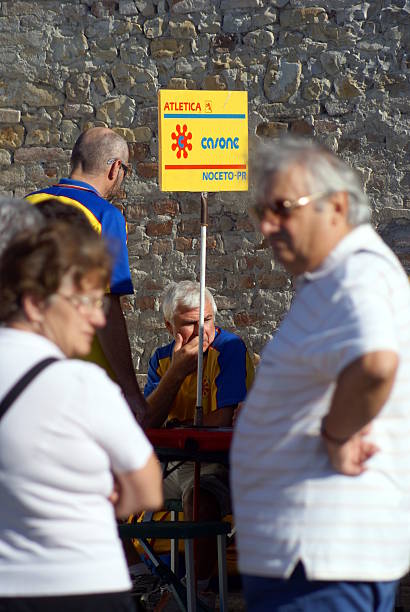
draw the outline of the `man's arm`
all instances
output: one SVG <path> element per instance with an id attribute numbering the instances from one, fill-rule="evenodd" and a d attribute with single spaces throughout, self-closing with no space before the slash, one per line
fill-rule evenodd
<path id="1" fill-rule="evenodd" d="M 237 405 L 232 406 L 228 406 L 217 409 L 208 414 L 203 416 L 203 425 L 210 427 L 228 427 L 232 426 L 232 420 L 234 411 Z"/>
<path id="2" fill-rule="evenodd" d="M 126 324 L 120 301 L 120 296 L 115 294 L 109 294 L 110 302 L 110 308 L 107 317 L 107 322 L 105 327 L 97 330 L 97 335 L 104 353 L 110 365 L 116 376 L 117 381 L 123 392 L 126 400 L 139 422 L 143 419 L 146 409 L 146 402 L 140 389 L 137 381 L 133 365 L 131 352 Z"/>
<path id="3" fill-rule="evenodd" d="M 365 439 L 365 435 L 369 432 L 371 421 L 378 415 L 388 398 L 394 382 L 399 361 L 396 353 L 388 350 L 382 350 L 369 353 L 357 359 L 347 366 L 339 375 L 329 411 L 322 423 L 322 434 L 331 463 L 336 470 L 347 475 L 360 475 L 365 469 L 365 462 L 378 451 L 377 447 Z"/>
<path id="4" fill-rule="evenodd" d="M 159 382 L 157 387 L 147 398 L 148 409 L 144 421 L 144 427 L 161 427 L 167 418 L 175 398 L 186 376 L 195 370 L 197 364 L 198 344 L 198 337 L 195 337 L 182 347 L 182 336 L 177 334 L 170 366 Z"/>

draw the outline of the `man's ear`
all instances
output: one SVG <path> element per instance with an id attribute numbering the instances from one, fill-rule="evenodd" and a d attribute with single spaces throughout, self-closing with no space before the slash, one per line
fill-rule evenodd
<path id="1" fill-rule="evenodd" d="M 29 294 L 23 296 L 22 300 L 23 310 L 26 317 L 28 321 L 33 322 L 41 322 L 44 317 L 44 301 L 36 296 Z"/>
<path id="2" fill-rule="evenodd" d="M 347 223 L 347 219 L 349 210 L 349 194 L 345 191 L 341 191 L 333 193 L 329 199 L 333 207 L 334 219 L 336 221 L 340 221 L 341 219 Z"/>
<path id="3" fill-rule="evenodd" d="M 108 172 L 108 176 L 107 174 L 109 180 L 112 181 L 116 180 L 119 170 L 121 166 L 121 161 L 119 160 L 115 160 L 111 165 Z"/>
<path id="4" fill-rule="evenodd" d="M 168 331 L 173 338 L 174 335 L 173 327 L 172 325 L 169 321 L 165 320 L 165 325 Z"/>

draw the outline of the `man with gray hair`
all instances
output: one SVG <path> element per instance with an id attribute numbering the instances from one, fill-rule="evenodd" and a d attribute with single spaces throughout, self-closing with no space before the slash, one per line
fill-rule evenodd
<path id="1" fill-rule="evenodd" d="M 125 220 L 121 212 L 108 201 L 119 193 L 123 181 L 130 171 L 128 146 L 124 139 L 109 128 L 95 127 L 83 132 L 76 141 L 71 156 L 72 171 L 69 178 L 61 179 L 58 184 L 29 194 L 26 198 L 33 204 L 42 204 L 46 202 L 57 201 L 82 211 L 94 229 L 104 237 L 113 259 L 113 267 L 109 292 L 110 306 L 106 326 L 98 331 L 90 355 L 86 358 L 103 367 L 107 372 L 122 388 L 124 395 L 135 414 L 142 420 L 145 409 L 145 403 L 136 379 L 126 325 L 120 302 L 120 296 L 134 293 L 129 266 L 127 244 L 127 229 Z"/>
<path id="2" fill-rule="evenodd" d="M 303 610 L 346 612 L 360 610 L 393 610 L 397 581 L 409 568 L 408 506 L 410 486 L 408 441 L 409 433 L 410 292 L 408 280 L 397 258 L 369 225 L 370 211 L 359 181 L 352 169 L 336 156 L 315 143 L 292 139 L 273 144 L 258 159 L 263 170 L 257 180 L 260 189 L 254 210 L 261 231 L 279 261 L 296 277 L 296 292 L 292 304 L 276 335 L 264 350 L 256 380 L 238 419 L 231 454 L 231 480 L 238 537 L 239 563 L 249 612 Z"/>
<path id="3" fill-rule="evenodd" d="M 149 427 L 161 427 L 167 420 L 185 424 L 193 422 L 196 404 L 199 312 L 199 283 L 188 281 L 172 283 L 164 290 L 162 305 L 166 327 L 173 338 L 172 342 L 157 349 L 149 362 L 148 381 L 143 391 L 149 405 L 146 420 Z M 236 335 L 215 326 L 216 304 L 210 291 L 206 288 L 204 313 L 203 410 L 203 425 L 208 426 L 231 426 L 234 408 L 243 400 L 253 380 L 254 368 L 244 342 Z M 199 512 L 199 520 L 217 520 L 230 512 L 230 496 L 227 470 L 223 465 L 209 464 L 201 467 L 201 501 Z M 187 463 L 172 472 L 164 481 L 164 499 L 182 497 L 185 518 L 191 521 L 193 517 L 193 488 L 194 468 L 192 463 Z M 205 541 L 199 547 L 197 577 L 203 581 L 201 591 L 205 588 L 217 556 L 213 542 Z"/>

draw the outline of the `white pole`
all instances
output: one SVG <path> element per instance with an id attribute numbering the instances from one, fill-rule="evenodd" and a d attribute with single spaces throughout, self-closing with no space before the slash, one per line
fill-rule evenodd
<path id="1" fill-rule="evenodd" d="M 203 354 L 204 336 L 204 321 L 205 295 L 206 255 L 206 245 L 208 214 L 207 192 L 201 193 L 201 225 L 200 248 L 200 297 L 199 320 L 199 340 L 198 353 L 197 376 L 197 394 L 195 415 L 194 422 L 194 426 L 201 426 L 203 418 L 202 395 Z"/>

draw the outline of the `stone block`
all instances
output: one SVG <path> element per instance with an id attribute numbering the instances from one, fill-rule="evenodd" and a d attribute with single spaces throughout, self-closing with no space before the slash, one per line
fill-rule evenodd
<path id="1" fill-rule="evenodd" d="M 216 36 L 212 37 L 212 41 L 211 43 L 213 48 L 217 51 L 233 51 L 238 43 L 239 41 L 239 36 L 233 32 L 234 33 L 228 34 L 219 34 Z"/>
<path id="2" fill-rule="evenodd" d="M 150 45 L 151 49 L 151 54 L 154 59 L 185 57 L 191 53 L 190 41 L 181 39 L 165 38 L 160 38 L 152 41 Z"/>
<path id="3" fill-rule="evenodd" d="M 101 120 L 110 126 L 116 125 L 129 126 L 131 125 L 135 114 L 135 101 L 127 96 L 123 95 L 109 100 L 100 106 L 100 107 L 97 111 L 96 116 L 97 120 Z"/>
<path id="4" fill-rule="evenodd" d="M 78 33 L 75 37 L 64 37 L 60 35 L 53 38 L 50 48 L 54 56 L 55 61 L 63 63 L 71 63 L 83 56 L 88 48 L 88 42 L 86 37 L 82 33 Z"/>
<path id="5" fill-rule="evenodd" d="M 313 40 L 327 43 L 332 42 L 336 44 L 345 45 L 354 42 L 356 37 L 352 28 L 353 27 L 338 27 L 333 24 L 324 22 L 325 23 L 313 23 L 308 26 L 307 30 L 309 35 Z"/>
<path id="6" fill-rule="evenodd" d="M 314 129 L 312 125 L 303 119 L 299 119 L 291 122 L 290 131 L 294 134 L 305 136 L 313 136 L 314 132 Z"/>
<path id="7" fill-rule="evenodd" d="M 25 142 L 26 145 L 45 145 L 50 143 L 50 130 L 46 129 L 38 129 L 29 131 L 26 137 Z"/>
<path id="8" fill-rule="evenodd" d="M 265 26 L 278 22 L 278 17 L 277 12 L 268 7 L 262 12 L 253 14 L 251 20 L 251 28 L 254 29 L 264 28 Z"/>
<path id="9" fill-rule="evenodd" d="M 253 312 L 238 312 L 234 314 L 234 320 L 235 326 L 241 328 L 256 324 L 259 320 L 259 315 Z M 248 288 L 252 288 L 255 284 Z"/>
<path id="10" fill-rule="evenodd" d="M 303 87 L 303 97 L 308 100 L 319 100 L 324 98 L 328 96 L 330 92 L 331 88 L 331 82 L 327 79 L 321 79 L 314 77 Z"/>
<path id="11" fill-rule="evenodd" d="M 146 159 L 149 153 L 149 145 L 141 143 L 137 143 L 128 141 L 129 142 L 128 146 L 129 150 L 129 157 L 130 161 L 135 162 L 142 161 Z"/>
<path id="12" fill-rule="evenodd" d="M 263 0 L 221 0 L 221 9 L 224 10 L 240 9 L 249 8 L 259 8 L 263 6 Z"/>
<path id="13" fill-rule="evenodd" d="M 302 27 L 308 24 L 327 21 L 328 17 L 324 8 L 320 7 L 305 7 L 307 8 L 287 9 L 280 11 L 280 22 L 281 26 L 287 28 Z"/>
<path id="14" fill-rule="evenodd" d="M 65 118 L 90 118 L 94 116 L 94 110 L 93 106 L 85 104 L 66 104 L 63 110 Z"/>
<path id="15" fill-rule="evenodd" d="M 136 297 L 135 300 L 135 307 L 141 310 L 154 310 L 155 308 L 155 297 L 153 296 L 142 296 L 140 297 Z"/>
<path id="16" fill-rule="evenodd" d="M 298 91 L 300 83 L 302 68 L 300 62 L 288 62 L 281 59 L 278 66 L 275 62 L 268 65 L 264 81 L 264 88 L 265 94 L 269 101 L 274 102 L 286 102 Z"/>
<path id="17" fill-rule="evenodd" d="M 61 106 L 64 102 L 65 97 L 61 92 L 54 89 L 49 89 L 34 83 L 28 82 L 21 84 L 19 91 L 21 101 L 31 107 L 56 107 Z"/>
<path id="18" fill-rule="evenodd" d="M 102 19 L 114 15 L 115 9 L 115 4 L 116 4 L 114 0 L 96 0 L 91 5 L 91 13 L 94 17 Z"/>
<path id="19" fill-rule="evenodd" d="M 157 178 L 158 176 L 158 163 L 154 162 L 141 162 L 137 164 L 137 173 L 144 178 Z"/>
<path id="20" fill-rule="evenodd" d="M 172 38 L 181 39 L 186 39 L 190 40 L 197 37 L 197 33 L 194 25 L 190 20 L 186 20 L 182 22 L 178 22 L 170 21 L 169 24 L 169 33 Z"/>
<path id="21" fill-rule="evenodd" d="M 143 26 L 145 35 L 147 38 L 152 39 L 157 38 L 161 36 L 163 31 L 163 20 L 161 17 L 157 17 L 146 21 Z"/>
<path id="22" fill-rule="evenodd" d="M 71 155 L 71 151 L 59 148 L 33 147 L 28 148 L 21 148 L 15 151 L 14 158 L 15 163 L 47 162 L 64 162 L 69 160 Z"/>
<path id="23" fill-rule="evenodd" d="M 139 12 L 145 17 L 150 17 L 154 15 L 155 13 L 155 7 L 154 3 L 150 0 L 134 0 Z"/>
<path id="24" fill-rule="evenodd" d="M 262 49 L 271 47 L 274 43 L 274 35 L 272 32 L 265 30 L 256 30 L 245 35 L 243 40 L 245 44 L 250 46 L 255 49 Z"/>
<path id="25" fill-rule="evenodd" d="M 8 149 L 15 149 L 19 147 L 23 144 L 24 136 L 24 127 L 20 125 L 15 125 L 17 126 L 0 127 L 0 147 Z"/>
<path id="26" fill-rule="evenodd" d="M 209 75 L 205 77 L 204 82 L 204 89 L 207 90 L 226 90 L 227 88 L 227 84 L 223 76 L 221 75 Z"/>
<path id="27" fill-rule="evenodd" d="M 165 200 L 160 200 L 153 203 L 152 207 L 156 215 L 167 215 L 173 217 L 179 212 L 179 207 L 178 203 L 174 200 L 167 199 Z"/>
<path id="28" fill-rule="evenodd" d="M 104 75 L 99 75 L 93 78 L 93 83 L 97 92 L 102 95 L 106 96 L 114 89 L 114 85 L 110 76 L 106 74 L 102 74 Z"/>
<path id="29" fill-rule="evenodd" d="M 206 13 L 212 10 L 212 5 L 211 0 L 170 0 L 169 4 L 171 9 L 171 13 L 182 14 L 192 13 L 199 12 L 204 12 Z"/>
<path id="30" fill-rule="evenodd" d="M 232 13 L 226 13 L 223 18 L 222 29 L 224 32 L 231 33 L 241 33 L 249 31 L 251 29 L 251 25 L 252 19 L 251 15 L 246 13 L 242 14 Z"/>
<path id="31" fill-rule="evenodd" d="M 88 102 L 89 98 L 91 78 L 89 74 L 80 73 L 82 74 L 74 74 L 70 77 L 66 83 L 66 96 L 68 100 L 77 103 L 84 103 Z"/>
<path id="32" fill-rule="evenodd" d="M 119 11 L 120 15 L 131 16 L 139 15 L 138 14 L 138 10 L 135 4 L 134 0 L 120 0 L 119 3 Z"/>
<path id="33" fill-rule="evenodd" d="M 192 89 L 196 89 L 195 83 L 194 81 L 190 79 L 188 80 L 184 78 L 173 77 L 168 81 L 167 85 L 167 89 L 182 90 Z"/>
<path id="34" fill-rule="evenodd" d="M 20 122 L 21 118 L 21 111 L 19 110 L 14 109 L 0 108 L 0 123 L 14 124 L 18 124 Z"/>
<path id="35" fill-rule="evenodd" d="M 0 166 L 7 166 L 11 165 L 11 156 L 10 152 L 4 149 L 0 149 Z"/>
<path id="36" fill-rule="evenodd" d="M 138 143 L 149 142 L 151 141 L 153 137 L 152 132 L 150 128 L 146 126 L 140 126 L 142 127 L 137 127 L 132 129 L 134 136 L 134 140 Z"/>
<path id="37" fill-rule="evenodd" d="M 26 176 L 24 167 L 20 165 L 13 164 L 5 168 L 2 168 L 0 180 L 3 187 L 10 188 L 20 187 L 24 186 Z"/>
<path id="38" fill-rule="evenodd" d="M 200 234 L 200 219 L 183 219 L 178 225 L 178 235 L 199 236 Z M 198 211 L 198 204 L 197 209 Z"/>
<path id="39" fill-rule="evenodd" d="M 172 220 L 160 222 L 154 221 L 149 221 L 146 228 L 146 234 L 149 236 L 163 236 L 172 234 L 173 224 Z"/>
<path id="40" fill-rule="evenodd" d="M 132 93 L 140 93 L 145 84 L 153 85 L 154 79 L 153 74 L 148 70 L 135 66 L 120 63 L 113 67 L 112 71 L 112 75 L 118 93 L 122 93 L 129 95 Z"/>
<path id="41" fill-rule="evenodd" d="M 61 140 L 64 145 L 68 146 L 72 146 L 80 135 L 80 130 L 77 124 L 72 121 L 68 119 L 64 119 L 61 123 Z"/>
<path id="42" fill-rule="evenodd" d="M 288 128 L 288 124 L 283 122 L 263 122 L 257 126 L 256 133 L 259 136 L 265 138 L 277 138 L 287 132 Z"/>
<path id="43" fill-rule="evenodd" d="M 193 246 L 193 240 L 192 238 L 182 237 L 177 237 L 175 241 L 175 245 L 177 250 L 183 252 L 187 252 L 192 250 Z"/>
<path id="44" fill-rule="evenodd" d="M 113 128 L 112 128 L 114 132 L 121 136 L 127 143 L 133 143 L 135 140 L 135 136 L 132 129 L 130 128 L 125 128 L 115 127 Z"/>
<path id="45" fill-rule="evenodd" d="M 343 76 L 335 79 L 334 83 L 335 87 L 335 91 L 338 98 L 342 100 L 349 100 L 363 94 L 363 86 L 357 83 L 357 82 L 353 76 Z"/>

